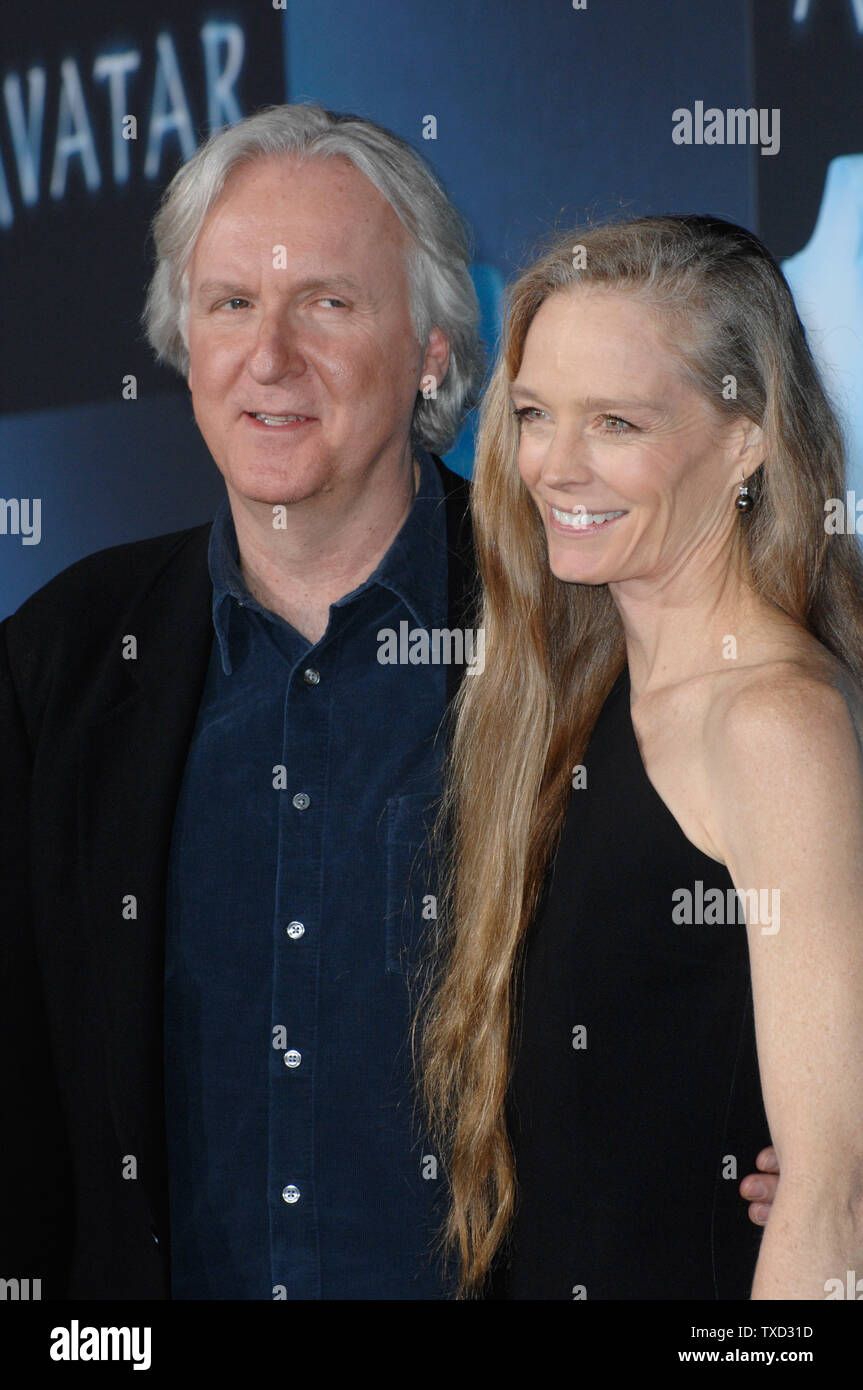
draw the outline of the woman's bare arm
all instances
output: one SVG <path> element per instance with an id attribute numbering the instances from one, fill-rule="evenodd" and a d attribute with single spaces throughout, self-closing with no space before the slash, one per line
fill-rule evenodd
<path id="1" fill-rule="evenodd" d="M 863 762 L 854 719 L 843 695 L 831 685 L 803 676 L 783 676 L 747 685 L 713 723 L 707 747 L 715 836 L 737 890 L 756 890 L 760 897 L 747 899 L 747 924 L 758 1052 L 764 1102 L 782 1177 L 763 1240 L 752 1292 L 753 1299 L 824 1299 L 828 1281 L 863 1267 Z"/>

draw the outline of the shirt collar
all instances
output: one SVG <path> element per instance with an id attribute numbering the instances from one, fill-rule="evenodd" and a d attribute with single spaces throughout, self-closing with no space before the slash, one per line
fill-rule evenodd
<path id="1" fill-rule="evenodd" d="M 419 484 L 409 514 L 373 574 L 356 589 L 338 600 L 332 607 L 343 607 L 355 601 L 375 585 L 386 588 L 403 601 L 418 626 L 427 629 L 435 627 L 437 618 L 445 615 L 447 546 L 443 483 L 435 462 L 426 450 L 416 447 L 415 454 L 420 470 Z M 212 617 L 223 669 L 227 675 L 232 671 L 230 651 L 230 620 L 237 607 L 249 609 L 273 622 L 284 623 L 283 619 L 260 605 L 251 595 L 240 570 L 238 543 L 229 501 L 226 496 L 217 509 L 211 530 L 208 552 L 208 565 L 213 587 Z"/>

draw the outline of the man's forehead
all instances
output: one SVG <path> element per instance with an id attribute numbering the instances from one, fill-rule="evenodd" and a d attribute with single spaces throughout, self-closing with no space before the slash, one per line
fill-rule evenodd
<path id="1" fill-rule="evenodd" d="M 328 264 L 335 256 L 344 272 L 352 262 L 359 267 L 371 257 L 375 260 L 408 243 L 409 237 L 393 208 L 367 177 L 342 157 L 299 159 L 295 156 L 268 156 L 245 162 L 231 172 L 218 199 L 208 212 L 195 244 L 193 259 L 200 263 L 202 254 L 246 260 L 250 253 L 270 262 L 276 245 L 284 245 L 283 262 L 310 276 L 329 273 L 334 267 Z"/>
<path id="2" fill-rule="evenodd" d="M 321 156 L 263 155 L 242 162 L 231 171 L 207 218 L 222 211 L 242 220 L 245 209 L 253 209 L 256 216 L 267 213 L 304 220 L 315 219 L 345 226 L 346 235 L 351 232 L 338 215 L 338 204 L 356 205 L 364 221 L 388 223 L 394 230 L 403 226 L 389 202 L 371 180 L 348 159 L 340 155 Z"/>

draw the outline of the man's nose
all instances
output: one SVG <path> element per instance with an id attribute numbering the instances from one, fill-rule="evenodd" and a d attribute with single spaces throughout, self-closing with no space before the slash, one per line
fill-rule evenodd
<path id="1" fill-rule="evenodd" d="M 305 359 L 300 348 L 297 332 L 287 314 L 272 312 L 262 318 L 248 357 L 247 369 L 256 381 L 273 382 L 287 376 L 299 376 L 305 369 Z"/>

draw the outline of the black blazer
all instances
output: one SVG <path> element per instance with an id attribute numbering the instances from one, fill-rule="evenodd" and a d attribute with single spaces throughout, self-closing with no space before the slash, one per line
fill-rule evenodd
<path id="1" fill-rule="evenodd" d="M 164 1299 L 169 1297 L 168 1184 L 162 1066 L 165 891 L 173 816 L 210 654 L 212 588 L 207 565 L 208 525 L 104 550 L 70 566 L 0 625 L 0 965 L 3 987 L 0 1003 L 0 1117 L 0 1277 L 43 1278 L 42 1298 Z M 444 479 L 449 557 L 449 627 L 470 625 L 475 580 L 467 484 L 436 461 Z M 123 659 L 123 643 L 131 635 L 137 640 L 137 660 Z M 451 700 L 462 672 L 449 667 L 447 699 Z M 137 919 L 122 915 L 127 894 L 137 899 Z"/>

